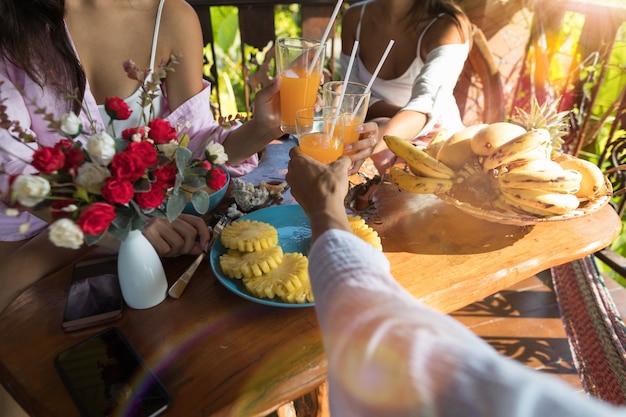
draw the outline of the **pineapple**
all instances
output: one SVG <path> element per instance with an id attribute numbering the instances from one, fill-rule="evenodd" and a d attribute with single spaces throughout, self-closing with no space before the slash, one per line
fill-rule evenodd
<path id="1" fill-rule="evenodd" d="M 254 220 L 241 220 L 232 223 L 225 227 L 220 236 L 221 243 L 228 249 L 235 249 L 244 252 L 252 252 L 272 248 L 278 244 L 278 234 L 276 228 L 267 223 Z"/>
<path id="2" fill-rule="evenodd" d="M 258 276 L 268 272 L 273 269 L 277 268 L 283 260 L 283 249 L 279 246 L 275 246 L 261 251 L 247 252 L 242 252 L 238 250 L 230 249 L 219 258 L 220 266 L 225 275 L 231 278 L 238 278 Z"/>
<path id="3" fill-rule="evenodd" d="M 553 152 L 559 150 L 564 142 L 562 138 L 567 132 L 569 125 L 566 118 L 570 111 L 557 112 L 560 98 L 554 101 L 550 104 L 547 102 L 540 106 L 534 95 L 530 104 L 530 113 L 520 108 L 516 108 L 517 115 L 512 117 L 511 122 L 520 125 L 529 131 L 533 129 L 545 129 L 549 132 L 551 139 L 551 145 Z"/>
<path id="4" fill-rule="evenodd" d="M 292 303 L 304 303 L 313 301 L 313 297 L 308 274 L 308 258 L 299 253 L 288 253 L 283 255 L 283 260 L 279 266 L 260 276 L 248 277 L 243 277 L 243 282 L 247 290 L 256 297 L 270 299 L 277 298 L 285 302 Z"/>
<path id="5" fill-rule="evenodd" d="M 360 238 L 371 245 L 378 250 L 382 250 L 381 240 L 378 234 L 374 229 L 367 225 L 365 221 L 362 217 L 355 215 L 348 215 L 348 220 L 353 233 Z"/>

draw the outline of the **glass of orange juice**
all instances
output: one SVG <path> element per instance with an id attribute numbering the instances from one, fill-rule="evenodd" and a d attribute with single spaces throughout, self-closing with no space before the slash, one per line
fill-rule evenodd
<path id="1" fill-rule="evenodd" d="M 338 112 L 336 107 L 326 106 L 319 107 L 310 107 L 298 110 L 295 114 L 295 118 L 298 142 L 300 148 L 302 152 L 323 163 L 329 163 L 339 159 L 343 152 L 344 132 L 344 117 Z"/>
<path id="2" fill-rule="evenodd" d="M 276 62 L 277 73 L 281 75 L 280 100 L 281 128 L 285 133 L 296 134 L 295 113 L 301 109 L 314 106 L 317 100 L 318 91 L 322 77 L 324 58 L 324 46 L 317 40 L 305 38 L 292 38 L 288 37 L 277 39 Z"/>
<path id="3" fill-rule="evenodd" d="M 354 130 L 364 123 L 368 108 L 369 101 L 371 93 L 364 84 L 356 82 L 330 81 L 323 84 L 322 92 L 323 102 L 324 106 L 338 106 L 341 98 L 340 111 L 344 118 L 344 145 L 356 142 L 359 138 L 359 134 Z M 340 97 L 345 88 L 343 98 Z"/>

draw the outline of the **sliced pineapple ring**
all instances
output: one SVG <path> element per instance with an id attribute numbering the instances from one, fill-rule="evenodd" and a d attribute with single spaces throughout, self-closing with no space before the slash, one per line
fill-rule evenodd
<path id="1" fill-rule="evenodd" d="M 292 303 L 300 303 L 313 302 L 313 296 L 308 273 L 308 258 L 299 253 L 287 253 L 283 255 L 283 260 L 279 266 L 260 276 L 248 277 L 244 277 L 243 282 L 247 290 L 256 297 L 270 299 L 278 298 L 285 302 Z"/>
<path id="2" fill-rule="evenodd" d="M 348 219 L 353 233 L 371 245 L 378 250 L 382 250 L 382 243 L 380 238 L 378 234 L 374 229 L 367 225 L 365 221 L 362 217 L 355 215 L 348 215 Z"/>
<path id="3" fill-rule="evenodd" d="M 254 220 L 240 220 L 227 225 L 223 230 L 220 236 L 221 243 L 228 249 L 235 249 L 244 252 L 249 252 L 260 251 L 277 246 L 278 242 L 278 234 L 275 227 L 267 223 Z"/>
<path id="4" fill-rule="evenodd" d="M 225 253 L 220 256 L 219 260 L 221 269 L 225 275 L 231 278 L 238 278 L 259 276 L 279 266 L 283 259 L 283 251 L 281 246 L 275 246 L 261 251 L 249 252 L 242 252 L 238 250 L 230 249 Z"/>

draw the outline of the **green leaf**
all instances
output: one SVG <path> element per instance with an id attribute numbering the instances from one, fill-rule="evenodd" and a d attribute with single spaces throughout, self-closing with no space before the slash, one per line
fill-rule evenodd
<path id="1" fill-rule="evenodd" d="M 192 197 L 191 201 L 194 208 L 198 213 L 203 214 L 207 212 L 209 208 L 210 200 L 209 196 L 207 192 L 202 190 L 199 190 L 192 193 Z"/>
<path id="2" fill-rule="evenodd" d="M 167 219 L 171 222 L 177 218 L 182 212 L 185 206 L 186 202 L 186 194 L 181 192 L 182 193 L 173 193 L 170 197 L 167 202 Z"/>
<path id="3" fill-rule="evenodd" d="M 189 159 L 190 161 L 192 153 L 189 149 L 182 147 L 177 147 L 175 156 L 178 172 L 183 173 L 185 169 L 189 164 Z"/>
<path id="4" fill-rule="evenodd" d="M 198 188 L 207 186 L 207 181 L 205 177 L 195 176 L 187 176 L 189 177 L 185 177 L 183 184 L 188 186 L 192 188 Z"/>

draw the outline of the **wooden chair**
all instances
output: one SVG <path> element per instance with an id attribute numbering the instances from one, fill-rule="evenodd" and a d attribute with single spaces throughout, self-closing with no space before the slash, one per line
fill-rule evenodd
<path id="1" fill-rule="evenodd" d="M 482 123 L 493 123 L 505 120 L 505 111 L 502 80 L 483 32 L 480 28 L 474 25 L 473 30 L 472 47 L 462 73 L 455 88 L 454 93 L 465 126 Z"/>

